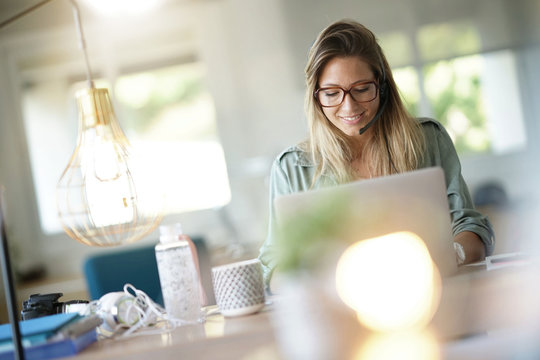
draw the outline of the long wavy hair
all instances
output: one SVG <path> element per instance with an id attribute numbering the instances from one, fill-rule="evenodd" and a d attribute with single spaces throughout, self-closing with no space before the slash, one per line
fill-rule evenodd
<path id="1" fill-rule="evenodd" d="M 351 163 L 355 155 L 352 149 L 352 139 L 341 131 L 328 120 L 314 97 L 314 93 L 318 88 L 319 78 L 326 64 L 335 57 L 358 57 L 368 64 L 379 85 L 383 80 L 382 65 L 386 79 L 386 106 L 380 117 L 372 126 L 372 134 L 362 151 L 362 156 L 366 158 L 371 177 L 381 176 L 410 171 L 419 167 L 425 147 L 425 141 L 420 123 L 408 113 L 404 106 L 386 58 L 373 33 L 363 25 L 351 20 L 343 20 L 332 24 L 321 32 L 310 50 L 307 64 L 305 70 L 307 88 L 305 98 L 305 108 L 310 138 L 301 146 L 310 153 L 317 168 L 312 184 L 312 187 L 323 173 L 332 173 L 340 184 L 354 179 Z"/>

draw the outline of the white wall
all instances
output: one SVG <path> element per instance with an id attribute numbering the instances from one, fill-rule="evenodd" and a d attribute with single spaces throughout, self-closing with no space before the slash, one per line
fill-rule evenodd
<path id="1" fill-rule="evenodd" d="M 303 139 L 307 135 L 303 119 L 303 94 L 295 89 L 291 57 L 286 46 L 288 38 L 284 27 L 282 10 L 279 2 L 260 0 L 249 1 L 232 0 L 205 4 L 200 8 L 198 26 L 200 53 L 208 68 L 209 85 L 216 102 L 218 125 L 228 164 L 233 198 L 229 207 L 231 216 L 238 223 L 239 230 L 254 241 L 262 241 L 266 220 L 261 214 L 267 211 L 266 180 L 270 163 L 277 154 L 287 146 Z"/>
<path id="2" fill-rule="evenodd" d="M 36 206 L 32 184 L 28 152 L 25 139 L 21 119 L 20 108 L 16 106 L 19 93 L 9 85 L 12 81 L 8 68 L 9 58 L 4 48 L 0 46 L 0 85 L 0 107 L 1 111 L 0 124 L 0 184 L 5 186 L 4 201 L 7 209 L 5 222 L 7 235 L 10 240 L 10 247 L 15 253 L 17 261 L 15 265 L 23 268 L 30 267 L 39 257 L 38 247 L 40 246 L 39 235 L 39 227 L 34 226 L 39 223 L 37 216 Z"/>
<path id="3" fill-rule="evenodd" d="M 530 197 L 537 187 L 539 173 L 536 167 L 538 151 L 534 140 L 540 130 L 537 125 L 540 109 L 536 100 L 540 93 L 540 59 L 538 27 L 538 0 L 480 0 L 472 2 L 463 0 L 448 2 L 436 0 L 381 1 L 245 0 L 220 0 L 203 2 L 179 2 L 168 7 L 166 13 L 124 21 L 120 26 L 102 25 L 93 15 L 84 18 L 91 61 L 98 72 L 102 63 L 116 56 L 140 60 L 156 51 L 174 55 L 194 51 L 207 64 L 209 87 L 215 99 L 219 131 L 226 155 L 233 199 L 227 210 L 243 241 L 258 244 L 264 240 L 267 211 L 266 177 L 272 160 L 283 148 L 304 138 L 306 133 L 303 111 L 303 70 L 308 49 L 322 27 L 342 17 L 351 17 L 363 22 L 377 33 L 397 29 L 413 31 L 418 25 L 448 19 L 471 18 L 481 24 L 487 35 L 485 45 L 492 48 L 510 44 L 518 53 L 523 104 L 529 147 L 523 152 L 495 157 L 463 158 L 464 175 L 472 187 L 486 179 L 501 179 L 515 199 Z M 33 47 L 77 52 L 69 12 L 62 12 L 59 18 L 54 17 L 60 6 L 58 2 L 40 10 L 39 30 L 26 23 L 0 34 L 0 180 L 8 189 L 7 198 L 10 238 L 25 255 L 16 258 L 22 268 L 42 261 L 53 275 L 80 271 L 82 259 L 89 253 L 96 250 L 77 243 L 65 235 L 45 236 L 40 230 L 19 103 L 19 86 L 22 80 L 17 74 L 22 58 L 31 63 Z M 204 234 L 214 244 L 231 241 L 232 234 L 227 230 L 216 211 L 209 210 L 166 219 L 170 221 L 181 220 L 188 233 Z M 143 241 L 152 242 L 158 237 L 153 234 Z M 81 67 L 80 61 L 74 60 L 73 68 Z M 517 21 L 515 17 L 524 14 L 523 21 Z M 54 76 L 54 65 L 49 73 Z"/>

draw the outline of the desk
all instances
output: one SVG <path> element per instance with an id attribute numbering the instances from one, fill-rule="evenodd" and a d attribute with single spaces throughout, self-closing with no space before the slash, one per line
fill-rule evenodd
<path id="1" fill-rule="evenodd" d="M 536 322 L 540 322 L 540 292 L 532 290 L 531 284 L 536 285 L 539 272 L 528 267 L 492 271 L 488 272 L 481 268 L 473 271 L 469 268 L 463 268 L 457 276 L 445 280 L 442 301 L 431 325 L 440 341 L 439 346 L 443 359 L 509 359 L 518 355 L 525 359 L 540 358 L 540 346 L 538 342 L 540 326 L 536 326 Z M 270 306 L 258 314 L 235 318 L 224 318 L 218 314 L 208 316 L 205 324 L 180 327 L 169 333 L 139 336 L 124 339 L 99 341 L 83 351 L 73 359 L 233 359 L 273 360 L 282 358 L 275 336 L 272 320 L 274 309 Z"/>
<path id="2" fill-rule="evenodd" d="M 183 326 L 167 333 L 136 336 L 120 339 L 106 339 L 93 344 L 71 359 L 131 359 L 135 360 L 164 359 L 229 359 L 233 360 L 250 359 L 280 359 L 278 353 L 269 316 L 270 309 L 266 309 L 258 314 L 235 318 L 225 318 L 219 314 L 209 315 L 204 324 Z"/>

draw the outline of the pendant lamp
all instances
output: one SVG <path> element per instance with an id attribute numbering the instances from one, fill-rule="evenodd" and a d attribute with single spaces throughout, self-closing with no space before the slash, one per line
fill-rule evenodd
<path id="1" fill-rule="evenodd" d="M 107 89 L 95 88 L 89 63 L 84 36 L 81 25 L 79 8 L 76 0 L 69 0 L 71 3 L 80 46 L 83 52 L 86 67 L 87 87 L 76 93 L 79 126 L 77 145 L 57 185 L 56 193 L 58 216 L 65 232 L 72 238 L 84 244 L 92 246 L 114 246 L 133 242 L 142 238 L 156 228 L 162 218 L 161 205 L 158 198 L 151 196 L 152 187 L 146 186 L 144 190 L 140 187 L 141 183 L 137 178 L 129 143 L 116 118 L 109 93 Z M 34 5 L 0 24 L 1 29 L 53 0 L 42 0 Z"/>
<path id="2" fill-rule="evenodd" d="M 65 232 L 72 238 L 84 244 L 92 246 L 114 246 L 133 242 L 142 238 L 156 228 L 162 218 L 159 203 L 152 199 L 149 187 L 142 191 L 133 168 L 134 164 L 129 143 L 116 118 L 108 90 L 104 88 L 95 88 L 93 83 L 77 4 L 74 0 L 70 0 L 73 6 L 74 17 L 81 47 L 84 54 L 89 87 L 76 92 L 78 115 L 78 138 L 75 150 L 57 185 L 56 192 L 58 215 Z"/>
<path id="3" fill-rule="evenodd" d="M 149 194 L 141 191 L 136 180 L 136 174 L 133 170 L 134 163 L 131 157 L 129 143 L 115 116 L 108 90 L 90 87 L 78 91 L 76 95 L 79 118 L 78 142 L 72 156 L 57 185 L 57 201 L 58 215 L 64 229 L 71 238 L 91 246 L 113 246 L 136 241 L 150 232 L 157 226 L 161 218 L 159 208 Z"/>

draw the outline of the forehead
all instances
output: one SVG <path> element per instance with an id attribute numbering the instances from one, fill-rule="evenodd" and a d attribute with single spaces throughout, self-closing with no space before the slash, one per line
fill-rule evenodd
<path id="1" fill-rule="evenodd" d="M 363 60 L 362 58 L 354 56 L 355 57 L 336 57 L 331 59 L 323 68 L 319 78 L 319 86 L 336 85 L 348 85 L 360 81 L 369 81 L 374 79 L 373 73 L 368 63 Z"/>

